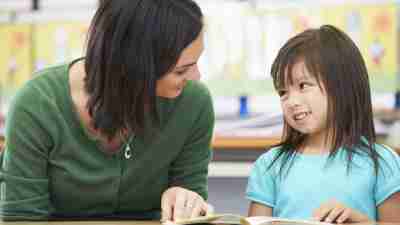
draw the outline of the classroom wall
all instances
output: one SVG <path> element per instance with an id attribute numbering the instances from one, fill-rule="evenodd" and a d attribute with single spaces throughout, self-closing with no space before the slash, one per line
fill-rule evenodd
<path id="1" fill-rule="evenodd" d="M 278 50 L 288 38 L 306 29 L 328 23 L 336 25 L 347 32 L 359 46 L 367 64 L 370 73 L 373 92 L 377 95 L 394 92 L 398 84 L 398 11 L 398 3 L 391 1 L 356 1 L 352 4 L 347 1 L 324 1 L 319 6 L 306 1 L 295 1 L 301 4 L 278 4 L 266 1 L 206 0 L 197 0 L 205 13 L 205 51 L 200 60 L 200 66 L 203 81 L 208 85 L 214 96 L 236 96 L 240 95 L 257 96 L 270 96 L 274 94 L 269 74 L 270 66 Z M 95 0 L 75 1 L 51 0 L 42 0 L 39 12 L 29 12 L 30 1 L 25 1 L 28 5 L 24 7 L 21 0 L 11 0 L 19 3 L 18 7 L 0 7 L 0 47 L 5 50 L 0 51 L 0 92 L 4 111 L 9 100 L 20 86 L 31 77 L 33 72 L 50 65 L 66 61 L 83 55 L 86 31 L 96 6 Z M 264 106 L 260 110 L 267 110 Z"/>

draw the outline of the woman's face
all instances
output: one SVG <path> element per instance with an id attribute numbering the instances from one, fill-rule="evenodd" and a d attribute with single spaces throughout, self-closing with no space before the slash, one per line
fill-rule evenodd
<path id="1" fill-rule="evenodd" d="M 156 95 L 160 97 L 171 98 L 175 98 L 180 95 L 188 80 L 200 80 L 200 74 L 197 63 L 203 51 L 203 35 L 201 32 L 197 39 L 192 42 L 188 47 L 183 50 L 174 69 L 170 72 L 157 81 L 156 86 Z"/>

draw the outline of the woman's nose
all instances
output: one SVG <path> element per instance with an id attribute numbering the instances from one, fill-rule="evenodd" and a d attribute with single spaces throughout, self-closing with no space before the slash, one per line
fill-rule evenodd
<path id="1" fill-rule="evenodd" d="M 189 80 L 200 80 L 200 76 L 201 77 L 199 69 L 197 65 L 196 65 L 192 67 L 194 68 L 193 69 L 192 74 L 191 72 L 187 78 Z"/>

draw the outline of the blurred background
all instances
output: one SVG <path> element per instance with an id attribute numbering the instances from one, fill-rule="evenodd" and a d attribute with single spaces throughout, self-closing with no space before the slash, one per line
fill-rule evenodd
<path id="1" fill-rule="evenodd" d="M 209 87 L 213 96 L 217 120 L 213 144 L 214 150 L 214 159 L 210 167 L 210 200 L 216 207 L 218 211 L 222 211 L 246 214 L 247 202 L 243 199 L 247 176 L 252 162 L 270 145 L 278 141 L 282 131 L 282 118 L 278 96 L 274 92 L 269 72 L 271 63 L 280 47 L 291 37 L 305 29 L 327 24 L 336 25 L 347 33 L 360 48 L 368 68 L 372 88 L 375 123 L 380 142 L 390 145 L 396 149 L 400 149 L 400 108 L 399 92 L 400 88 L 399 59 L 400 40 L 399 35 L 400 1 L 378 0 L 254 0 L 197 0 L 205 15 L 205 50 L 200 60 L 202 79 Z M 90 20 L 98 4 L 98 0 L 0 0 L 0 137 L 3 132 L 8 106 L 17 89 L 33 76 L 34 72 L 47 66 L 65 62 L 75 58 L 83 56 L 86 36 Z"/>

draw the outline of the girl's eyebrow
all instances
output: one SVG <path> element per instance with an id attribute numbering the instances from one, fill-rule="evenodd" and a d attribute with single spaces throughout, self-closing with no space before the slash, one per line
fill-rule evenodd
<path id="1" fill-rule="evenodd" d="M 296 77 L 292 80 L 296 82 L 310 80 L 310 77 L 306 75 L 302 74 L 301 76 L 297 77 Z"/>

